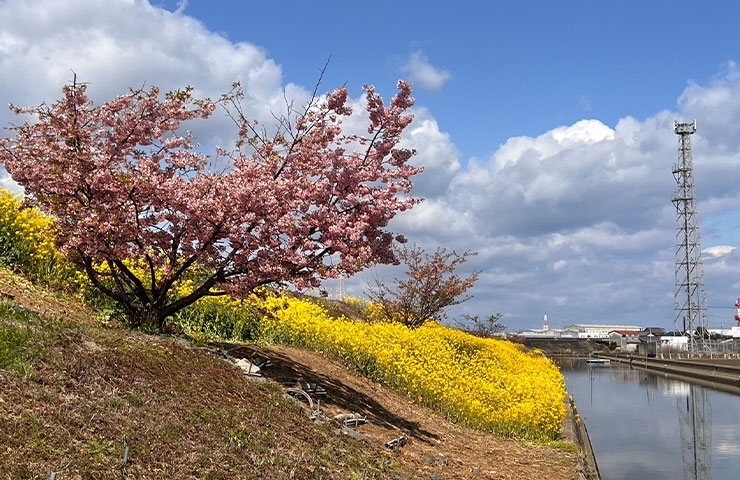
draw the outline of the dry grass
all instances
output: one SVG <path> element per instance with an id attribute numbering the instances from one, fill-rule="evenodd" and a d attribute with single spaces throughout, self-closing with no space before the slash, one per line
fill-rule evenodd
<path id="1" fill-rule="evenodd" d="M 221 345 L 235 356 L 247 357 L 257 352 L 270 358 L 275 365 L 266 371 L 275 381 L 259 382 L 248 380 L 238 369 L 204 348 L 193 347 L 173 337 L 156 337 L 103 327 L 77 303 L 43 291 L 4 271 L 0 271 L 0 333 L 0 346 L 11 360 L 0 366 L 0 479 L 45 479 L 57 471 L 57 480 L 122 478 L 237 479 L 391 479 L 544 478 L 558 480 L 577 478 L 577 450 L 529 445 L 461 428 L 333 361 L 318 354 L 292 348 Z M 304 407 L 284 397 L 280 383 L 290 383 L 298 376 L 326 387 L 328 394 L 321 409 L 330 416 L 344 411 L 364 414 L 370 422 L 357 428 L 366 437 L 365 441 L 336 434 L 334 424 L 312 424 Z M 402 434 L 410 441 L 396 453 L 384 448 L 383 443 Z M 122 465 L 127 446 L 129 463 Z"/>

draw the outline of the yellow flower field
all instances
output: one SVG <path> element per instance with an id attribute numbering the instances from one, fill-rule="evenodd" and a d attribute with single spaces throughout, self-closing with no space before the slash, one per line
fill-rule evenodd
<path id="1" fill-rule="evenodd" d="M 263 339 L 307 347 L 339 357 L 369 377 L 402 391 L 412 399 L 443 412 L 451 420 L 506 435 L 539 440 L 559 438 L 565 415 L 564 400 L 566 393 L 563 376 L 552 362 L 541 355 L 524 351 L 519 345 L 503 340 L 479 338 L 458 330 L 430 322 L 417 329 L 410 329 L 397 323 L 373 323 L 331 318 L 321 306 L 309 301 L 296 298 L 270 296 L 263 300 L 251 299 L 268 314 L 261 325 L 261 335 Z"/>
<path id="2" fill-rule="evenodd" d="M 54 220 L 34 208 L 23 208 L 21 197 L 4 189 L 0 189 L 0 258 L 9 268 L 36 271 L 50 268 L 58 262 L 61 258 L 54 246 Z"/>

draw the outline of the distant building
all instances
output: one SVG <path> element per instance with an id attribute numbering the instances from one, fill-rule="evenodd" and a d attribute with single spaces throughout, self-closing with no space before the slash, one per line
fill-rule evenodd
<path id="1" fill-rule="evenodd" d="M 614 330 L 609 333 L 609 345 L 611 349 L 613 347 L 619 351 L 624 352 L 636 352 L 638 348 L 640 329 L 634 329 L 630 330 L 624 329 L 622 330 Z"/>
<path id="2" fill-rule="evenodd" d="M 730 328 L 711 329 L 707 329 L 710 335 L 718 335 L 726 337 L 740 338 L 740 326 L 734 326 Z"/>
<path id="3" fill-rule="evenodd" d="M 520 332 L 518 335 L 524 337 L 537 337 L 556 338 L 561 336 L 561 330 L 551 329 L 547 329 L 531 329 Z"/>
<path id="4" fill-rule="evenodd" d="M 660 337 L 668 334 L 665 329 L 666 328 L 660 327 L 645 327 L 640 331 L 639 335 L 643 340 L 647 337 L 651 335 L 656 337 Z M 676 332 L 672 332 L 671 335 L 672 335 Z"/>
<path id="5" fill-rule="evenodd" d="M 667 349 L 684 351 L 688 350 L 688 343 L 689 337 L 684 335 L 667 335 L 659 337 L 659 343 L 662 349 Z"/>
<path id="6" fill-rule="evenodd" d="M 637 326 L 613 325 L 585 324 L 575 324 L 564 327 L 563 331 L 571 332 L 577 336 L 577 338 L 583 338 L 604 340 L 608 340 L 610 332 L 623 330 L 628 331 L 642 331 L 641 327 Z"/>
<path id="7" fill-rule="evenodd" d="M 654 358 L 660 349 L 661 352 L 674 351 L 681 351 L 688 350 L 688 337 L 678 332 L 673 331 L 667 332 L 663 327 L 645 327 L 639 334 L 638 354 Z"/>

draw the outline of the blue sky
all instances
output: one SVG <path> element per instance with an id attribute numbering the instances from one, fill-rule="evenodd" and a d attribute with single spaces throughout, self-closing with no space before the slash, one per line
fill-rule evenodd
<path id="1" fill-rule="evenodd" d="M 102 102 L 135 86 L 154 84 L 165 90 L 193 85 L 200 94 L 217 97 L 239 79 L 248 91 L 248 110 L 264 124 L 286 96 L 299 102 L 307 100 L 328 57 L 332 58 L 319 91 L 323 93 L 346 83 L 354 100 L 359 102 L 362 85 L 373 83 L 386 98 L 393 94 L 399 77 L 415 83 L 415 120 L 403 139 L 420 152 L 413 161 L 426 167 L 415 181 L 415 193 L 426 201 L 395 219 L 390 227 L 431 251 L 438 246 L 479 253 L 465 267 L 482 272 L 472 300 L 448 312 L 451 322 L 465 314 L 485 316 L 498 311 L 512 331 L 540 326 L 545 309 L 553 326 L 575 322 L 673 326 L 676 213 L 670 199 L 677 186 L 670 171 L 679 154 L 672 122 L 697 120 L 698 130 L 692 139 L 710 327 L 732 324 L 730 308 L 740 294 L 740 134 L 740 31 L 738 2 L 638 1 L 399 2 L 301 1 L 264 2 L 211 0 L 0 0 L 0 101 L 28 105 L 54 100 L 73 73 L 90 84 L 89 94 Z M 360 297 L 374 276 L 389 280 L 402 272 L 387 268 L 370 271 L 345 281 L 346 293 Z M 206 144 L 229 141 L 218 125 L 196 133 Z M 0 186 L 18 187 L 0 170 Z M 13 121 L 9 113 L 0 111 L 0 123 Z M 336 293 L 336 282 L 326 287 Z"/>
<path id="2" fill-rule="evenodd" d="M 368 82 L 391 94 L 396 80 L 405 75 L 403 68 L 415 54 L 449 78 L 438 90 L 416 89 L 418 102 L 432 111 L 443 130 L 449 133 L 464 157 L 489 155 L 510 136 L 533 135 L 586 118 L 596 118 L 612 127 L 625 115 L 643 119 L 661 109 L 672 108 L 689 81 L 705 83 L 722 70 L 724 63 L 735 58 L 740 40 L 740 4 L 728 0 L 703 4 L 685 0 L 600 2 L 591 0 L 494 2 L 480 1 L 435 2 L 382 0 L 369 3 L 345 0 L 313 1 L 290 0 L 278 2 L 189 0 L 185 4 L 174 0 L 152 3 L 174 10 L 184 4 L 183 12 L 203 22 L 207 28 L 235 41 L 257 44 L 281 66 L 286 80 L 310 87 L 327 58 L 331 57 L 325 84 L 328 88 L 345 83 L 355 91 Z"/>

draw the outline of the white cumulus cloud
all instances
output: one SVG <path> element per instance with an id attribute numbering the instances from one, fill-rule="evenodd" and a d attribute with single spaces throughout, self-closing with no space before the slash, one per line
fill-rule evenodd
<path id="1" fill-rule="evenodd" d="M 428 58 L 421 54 L 421 52 L 416 52 L 411 54 L 409 59 L 402 68 L 403 71 L 409 74 L 409 79 L 415 86 L 434 91 L 440 90 L 452 76 L 450 72 L 436 67 L 430 63 Z"/>
<path id="2" fill-rule="evenodd" d="M 726 245 L 718 245 L 716 246 L 710 247 L 703 250 L 704 254 L 710 257 L 722 257 L 731 254 L 738 247 Z"/>

